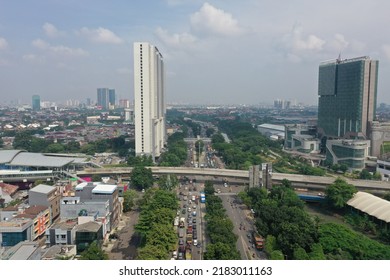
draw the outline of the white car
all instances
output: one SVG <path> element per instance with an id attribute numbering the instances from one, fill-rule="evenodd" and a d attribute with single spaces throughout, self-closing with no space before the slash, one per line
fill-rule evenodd
<path id="1" fill-rule="evenodd" d="M 173 251 L 172 256 L 174 259 L 177 259 L 177 251 Z"/>
<path id="2" fill-rule="evenodd" d="M 194 239 L 193 241 L 193 245 L 196 246 L 197 246 L 198 242 L 197 243 L 197 239 Z"/>

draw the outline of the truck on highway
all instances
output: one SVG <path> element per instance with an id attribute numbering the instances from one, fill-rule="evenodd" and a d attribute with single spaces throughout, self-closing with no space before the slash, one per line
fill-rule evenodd
<path id="1" fill-rule="evenodd" d="M 179 230 L 178 234 L 179 238 L 183 238 L 184 236 L 184 228 L 179 228 Z"/>
<path id="2" fill-rule="evenodd" d="M 192 231 L 191 233 L 187 233 L 186 240 L 187 244 L 192 244 Z"/>
<path id="3" fill-rule="evenodd" d="M 179 217 L 177 216 L 174 221 L 174 226 L 177 226 L 175 227 L 179 226 Z"/>
<path id="4" fill-rule="evenodd" d="M 253 232 L 253 242 L 255 245 L 256 249 L 261 250 L 263 249 L 264 243 L 265 241 L 263 237 L 254 231 Z"/>
<path id="5" fill-rule="evenodd" d="M 184 228 L 185 226 L 185 217 L 181 217 L 180 219 L 179 226 L 180 228 Z"/>
<path id="6" fill-rule="evenodd" d="M 185 255 L 185 259 L 188 260 L 192 260 L 192 257 L 191 250 L 187 249 Z"/>

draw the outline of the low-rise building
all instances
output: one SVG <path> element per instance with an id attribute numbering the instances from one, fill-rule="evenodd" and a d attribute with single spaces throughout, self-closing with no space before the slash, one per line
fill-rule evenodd
<path id="1" fill-rule="evenodd" d="M 22 241 L 32 241 L 32 230 L 33 220 L 28 218 L 14 218 L 8 221 L 0 221 L 0 242 L 1 246 L 6 247 L 16 246 L 15 245 Z"/>
<path id="2" fill-rule="evenodd" d="M 59 216 L 60 212 L 60 204 L 61 194 L 57 187 L 50 186 L 48 185 L 40 184 L 35 187 L 29 190 L 29 205 L 41 205 L 49 207 L 51 215 L 51 223 Z"/>
<path id="3" fill-rule="evenodd" d="M 58 222 L 50 227 L 50 229 L 47 229 L 45 233 L 46 239 L 45 244 L 49 246 L 60 245 L 70 245 L 75 244 L 75 237 L 76 227 L 78 223 L 77 219 L 68 219 L 61 222 Z"/>
<path id="4" fill-rule="evenodd" d="M 7 249 L 1 257 L 2 260 L 40 260 L 41 258 L 41 249 L 38 242 L 24 241 L 20 242 L 19 242 L 11 248 Z"/>
<path id="5" fill-rule="evenodd" d="M 370 140 L 327 140 L 326 145 L 326 162 L 333 164 L 345 164 L 351 169 L 362 170 L 365 166 L 365 161 L 369 154 L 370 144 Z"/>
<path id="6" fill-rule="evenodd" d="M 77 250 L 78 254 L 79 254 L 85 250 L 91 243 L 95 241 L 99 244 L 102 242 L 103 238 L 103 228 L 101 223 L 100 223 L 92 221 L 78 225 L 76 228 L 76 242 Z"/>
<path id="7" fill-rule="evenodd" d="M 41 259 L 44 260 L 73 260 L 77 253 L 77 249 L 76 245 L 54 245 L 43 252 L 42 255 Z"/>

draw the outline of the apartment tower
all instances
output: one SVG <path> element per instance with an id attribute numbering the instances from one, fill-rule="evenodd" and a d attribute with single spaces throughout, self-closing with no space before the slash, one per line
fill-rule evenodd
<path id="1" fill-rule="evenodd" d="M 319 72 L 318 93 L 319 97 L 318 118 L 318 132 L 320 137 L 333 138 L 367 139 L 368 135 L 368 123 L 374 120 L 376 108 L 378 61 L 366 57 L 361 57 L 343 60 L 339 59 L 321 63 L 319 67 Z"/>
<path id="2" fill-rule="evenodd" d="M 135 147 L 137 156 L 143 155 L 152 156 L 153 160 L 160 156 L 166 141 L 165 118 L 165 113 L 164 90 L 165 86 L 164 79 L 164 68 L 163 57 L 157 48 L 149 43 L 141 42 L 136 42 L 134 45 L 134 101 L 135 123 Z"/>

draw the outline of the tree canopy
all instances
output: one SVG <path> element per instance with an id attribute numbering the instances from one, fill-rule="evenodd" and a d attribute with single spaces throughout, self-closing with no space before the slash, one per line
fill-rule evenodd
<path id="1" fill-rule="evenodd" d="M 344 208 L 348 200 L 350 200 L 357 191 L 356 187 L 352 185 L 347 183 L 344 179 L 338 178 L 337 178 L 335 182 L 327 187 L 325 191 L 326 198 L 330 205 L 335 208 L 338 209 Z"/>
<path id="2" fill-rule="evenodd" d="M 154 178 L 153 180 L 153 175 L 151 169 L 143 166 L 135 166 L 132 171 L 130 175 L 131 177 L 131 183 L 136 189 L 140 190 L 149 188 L 153 186 Z"/>
<path id="3" fill-rule="evenodd" d="M 87 249 L 82 252 L 80 256 L 80 260 L 108 260 L 108 257 L 107 253 L 102 250 L 96 241 L 93 241 L 87 248 Z"/>

